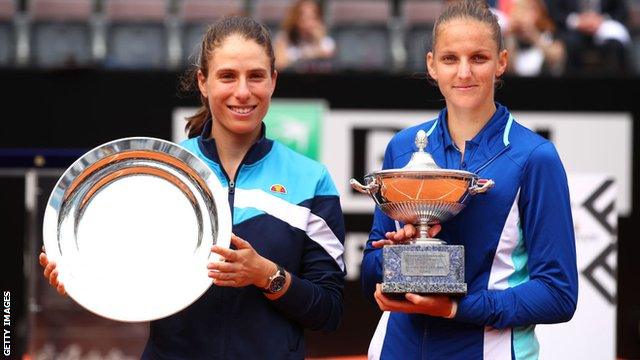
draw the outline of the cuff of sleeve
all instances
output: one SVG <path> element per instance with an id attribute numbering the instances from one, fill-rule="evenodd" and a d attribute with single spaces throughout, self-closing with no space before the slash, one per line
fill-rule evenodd
<path id="1" fill-rule="evenodd" d="M 285 309 L 289 314 L 302 315 L 306 313 L 310 304 L 308 301 L 300 301 L 300 299 L 309 299 L 308 293 L 313 291 L 313 286 L 295 276 L 290 272 L 288 272 L 291 279 L 291 282 L 287 292 L 273 302 L 278 308 Z"/>
<path id="2" fill-rule="evenodd" d="M 452 304 L 451 313 L 447 316 L 444 317 L 448 319 L 452 319 L 456 316 L 458 307 L 458 301 L 456 300 L 452 300 Z"/>
<path id="3" fill-rule="evenodd" d="M 477 295 L 468 295 L 464 297 L 457 300 L 456 312 L 453 317 L 458 321 L 470 323 L 475 323 L 479 316 L 478 309 L 482 307 L 479 303 L 480 300 Z"/>

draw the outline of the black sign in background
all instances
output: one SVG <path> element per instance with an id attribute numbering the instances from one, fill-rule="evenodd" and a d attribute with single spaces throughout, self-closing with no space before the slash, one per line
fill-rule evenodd
<path id="1" fill-rule="evenodd" d="M 137 135 L 170 139 L 172 112 L 176 106 L 197 106 L 197 96 L 177 96 L 178 72 L 114 72 L 91 70 L 42 71 L 26 70 L 0 70 L 0 100 L 2 104 L 2 122 L 0 126 L 0 167 L 32 167 L 36 155 L 43 155 L 36 163 L 55 167 L 66 166 L 83 151 L 110 140 Z M 538 78 L 526 79 L 506 78 L 504 87 L 497 92 L 497 99 L 514 111 L 558 111 L 631 112 L 633 119 L 633 194 L 632 205 L 635 210 L 630 216 L 619 218 L 618 279 L 617 356 L 624 358 L 640 358 L 640 282 L 636 281 L 640 268 L 637 257 L 640 252 L 640 230 L 638 172 L 640 149 L 640 106 L 635 89 L 640 88 L 640 78 L 621 78 Z M 415 76 L 371 74 L 320 75 L 280 74 L 275 96 L 286 98 L 325 98 L 332 109 L 438 109 L 443 106 L 442 96 L 424 79 Z M 12 289 L 12 307 L 17 318 L 25 314 L 21 257 L 24 234 L 23 182 L 16 180 L 2 181 L 1 211 L 3 249 L 0 253 L 2 287 Z M 310 334 L 308 338 L 309 354 L 314 356 L 364 353 L 379 315 L 375 308 L 363 300 L 358 282 L 350 282 L 345 289 L 345 323 L 336 334 Z M 371 220 L 368 215 L 346 215 L 347 226 L 354 231 L 367 231 Z"/>

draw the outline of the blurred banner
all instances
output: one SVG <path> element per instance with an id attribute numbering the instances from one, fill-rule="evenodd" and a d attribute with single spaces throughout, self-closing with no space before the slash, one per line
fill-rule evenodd
<path id="1" fill-rule="evenodd" d="M 617 260 L 617 223 L 618 215 L 615 205 L 617 188 L 614 180 L 610 176 L 599 174 L 581 174 L 569 173 L 569 184 L 576 241 L 577 261 L 579 276 L 579 293 L 577 310 L 572 320 L 567 323 L 550 325 L 541 325 L 535 328 L 540 344 L 540 359 L 616 359 L 616 353 Z"/>
<path id="2" fill-rule="evenodd" d="M 554 142 L 569 173 L 580 278 L 580 294 L 577 314 L 568 324 L 538 326 L 542 359 L 609 359 L 615 357 L 615 335 L 617 251 L 617 213 L 616 204 L 630 208 L 631 164 L 631 117 L 624 113 L 595 113 L 514 113 L 517 119 Z M 361 179 L 366 173 L 380 168 L 386 144 L 398 130 L 437 117 L 436 111 L 328 111 L 323 101 L 278 101 L 272 105 L 267 127 L 270 134 L 311 157 L 317 158 L 326 164 L 340 193 L 346 222 L 345 258 L 348 274 L 345 290 L 345 317 L 341 328 L 334 334 L 307 332 L 308 355 L 312 357 L 365 354 L 380 312 L 362 296 L 359 283 L 359 268 L 370 225 L 373 206 L 370 199 L 351 190 L 347 179 L 354 177 Z M 123 359 L 139 357 L 147 337 L 147 324 L 120 323 L 101 318 L 86 311 L 69 299 L 58 296 L 43 278 L 37 259 L 41 243 L 42 215 L 50 192 L 63 170 L 25 170 L 25 202 L 28 234 L 25 243 L 28 309 L 26 350 L 31 359 Z M 173 141 L 184 139 L 184 117 L 193 113 L 194 108 L 179 108 L 174 111 Z M 586 172 L 608 173 L 612 175 L 579 175 Z"/>

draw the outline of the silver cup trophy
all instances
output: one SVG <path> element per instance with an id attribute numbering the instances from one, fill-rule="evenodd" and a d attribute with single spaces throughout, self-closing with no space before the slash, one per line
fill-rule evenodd
<path id="1" fill-rule="evenodd" d="M 424 151 L 427 144 L 427 136 L 423 130 L 418 130 L 415 140 L 418 151 L 413 154 L 408 164 L 400 169 L 390 169 L 375 171 L 365 176 L 365 186 L 354 179 L 349 180 L 351 185 L 355 190 L 370 195 L 381 210 L 393 219 L 406 224 L 413 224 L 419 232 L 419 236 L 403 244 L 383 246 L 383 275 L 382 292 L 393 297 L 399 297 L 405 293 L 463 295 L 467 293 L 467 285 L 464 278 L 464 247 L 460 245 L 447 245 L 445 241 L 427 236 L 430 226 L 444 222 L 462 211 L 471 195 L 485 192 L 495 185 L 492 180 L 478 178 L 476 174 L 467 171 L 443 169 L 437 165 L 430 154 Z"/>

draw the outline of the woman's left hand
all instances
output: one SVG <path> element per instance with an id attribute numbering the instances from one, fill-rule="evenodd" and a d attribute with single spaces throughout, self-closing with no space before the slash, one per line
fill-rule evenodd
<path id="1" fill-rule="evenodd" d="M 426 296 L 409 293 L 405 295 L 406 300 L 394 300 L 389 298 L 383 294 L 381 284 L 377 284 L 374 297 L 379 307 L 382 311 L 387 311 L 420 314 L 443 317 L 449 317 L 455 304 L 449 296 L 443 295 L 432 295 Z"/>
<path id="2" fill-rule="evenodd" d="M 387 245 L 403 244 L 409 241 L 418 234 L 418 230 L 414 226 L 410 224 L 405 224 L 402 229 L 395 231 L 387 232 L 385 235 L 385 239 L 374 241 L 372 243 L 373 248 L 381 248 Z M 441 228 L 441 224 L 436 224 L 429 227 L 428 234 L 429 237 L 434 237 L 440 232 Z"/>
<path id="3" fill-rule="evenodd" d="M 213 279 L 214 284 L 219 286 L 242 287 L 250 285 L 254 285 L 263 288 L 268 285 L 269 276 L 276 272 L 277 267 L 274 263 L 258 254 L 248 242 L 233 234 L 230 243 L 235 246 L 236 250 L 217 246 L 213 246 L 211 251 L 222 256 L 225 261 L 215 261 L 208 264 L 208 276 Z"/>

